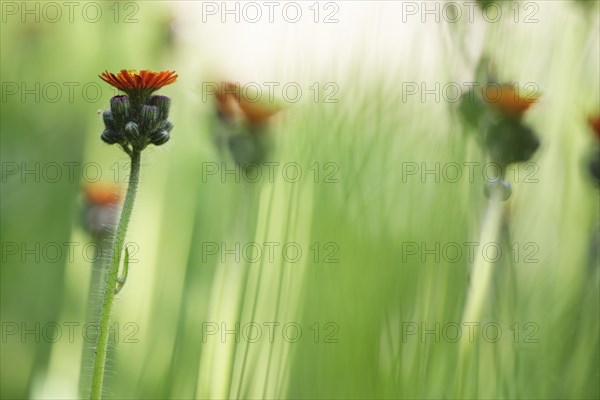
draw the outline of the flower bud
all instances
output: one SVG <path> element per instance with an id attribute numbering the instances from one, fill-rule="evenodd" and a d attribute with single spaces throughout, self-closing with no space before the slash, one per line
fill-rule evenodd
<path id="1" fill-rule="evenodd" d="M 165 130 L 155 130 L 150 137 L 150 139 L 151 143 L 157 146 L 161 145 L 167 142 L 170 138 L 170 137 L 169 133 Z"/>
<path id="2" fill-rule="evenodd" d="M 103 132 L 101 136 L 101 139 L 108 144 L 112 144 L 117 143 L 121 140 L 121 137 L 116 132 L 112 130 L 107 128 Z"/>
<path id="3" fill-rule="evenodd" d="M 106 128 L 109 129 L 113 130 L 117 130 L 117 124 L 114 118 L 112 111 L 108 110 L 107 110 L 102 113 L 104 123 Z"/>
<path id="4" fill-rule="evenodd" d="M 140 136 L 139 127 L 137 126 L 139 125 L 134 122 L 128 122 L 125 127 L 125 134 L 128 140 L 133 141 L 137 140 Z"/>
<path id="5" fill-rule="evenodd" d="M 118 95 L 120 96 L 115 96 L 111 98 L 110 103 L 111 109 L 115 119 L 119 121 L 126 122 L 130 119 L 130 102 L 128 97 L 123 95 Z"/>
<path id="6" fill-rule="evenodd" d="M 539 147 L 540 143 L 534 131 L 530 128 L 523 124 L 520 120 L 508 119 L 503 118 L 489 127 L 485 135 L 485 144 L 493 162 L 497 162 L 504 167 L 512 163 L 528 161 Z"/>
<path id="7" fill-rule="evenodd" d="M 158 128 L 164 130 L 165 130 L 170 133 L 171 132 L 173 128 L 173 124 L 169 121 L 168 120 L 164 120 L 160 122 Z"/>
<path id="8" fill-rule="evenodd" d="M 170 98 L 166 96 L 159 95 L 155 95 L 150 98 L 150 105 L 158 107 L 158 120 L 164 120 L 168 118 L 171 102 Z"/>
<path id="9" fill-rule="evenodd" d="M 145 127 L 146 131 L 151 130 L 158 121 L 158 108 L 155 106 L 143 105 L 141 113 L 141 124 Z"/>

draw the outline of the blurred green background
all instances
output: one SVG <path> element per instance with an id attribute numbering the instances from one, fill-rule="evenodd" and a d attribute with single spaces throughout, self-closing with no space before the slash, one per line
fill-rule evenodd
<path id="1" fill-rule="evenodd" d="M 178 82 L 159 91 L 172 98 L 173 137 L 166 145 L 143 152 L 140 190 L 126 240 L 135 247 L 128 282 L 115 303 L 105 390 L 105 398 L 600 398 L 598 190 L 587 177 L 584 163 L 595 144 L 586 117 L 600 111 L 600 14 L 598 1 L 497 2 L 505 17 L 490 24 L 477 8 L 472 22 L 465 15 L 456 23 L 408 13 L 407 2 L 341 2 L 301 3 L 302 21 L 292 24 L 275 12 L 275 22 L 221 19 L 220 2 L 76 2 L 71 16 L 65 3 L 2 1 L 0 66 L 2 93 L 0 126 L 2 174 L 0 295 L 2 328 L 0 398 L 75 398 L 88 396 L 92 346 L 84 328 L 100 298 L 89 286 L 93 271 L 102 271 L 106 255 L 93 264 L 93 239 L 82 226 L 83 186 L 97 180 L 126 187 L 127 159 L 122 151 L 101 141 L 102 111 L 116 92 L 97 77 L 98 73 L 129 68 L 178 71 Z M 461 326 L 463 338 L 469 333 L 461 318 L 472 264 L 465 252 L 456 260 L 426 250 L 477 240 L 485 202 L 480 168 L 471 182 L 464 174 L 457 182 L 407 173 L 407 167 L 487 162 L 459 119 L 454 102 L 406 95 L 406 83 L 471 82 L 483 53 L 493 60 L 501 81 L 536 84 L 543 97 L 525 117 L 542 142 L 532 162 L 511 176 L 510 233 L 514 248 L 499 263 L 481 320 L 476 332 L 468 358 L 463 361 L 452 323 Z M 236 170 L 214 145 L 215 114 L 212 98 L 204 96 L 202 84 L 220 79 L 244 82 L 297 83 L 303 90 L 300 100 L 292 104 L 278 88 L 274 97 L 284 108 L 272 122 L 274 178 L 253 183 L 219 175 L 224 167 Z M 254 242 L 264 248 L 257 262 L 225 253 Z M 302 177 L 296 183 L 282 172 L 282 165 L 299 164 Z M 503 330 L 498 341 L 490 340 L 480 328 L 491 322 Z M 280 251 L 289 242 L 303 251 L 297 262 Z M 278 243 L 272 259 L 263 251 L 266 243 Z M 208 253 L 207 244 L 219 245 L 218 255 Z M 208 165 L 220 168 L 217 175 L 206 175 Z M 416 255 L 406 252 L 414 244 L 420 247 Z M 338 22 L 323 23 L 328 15 Z"/>

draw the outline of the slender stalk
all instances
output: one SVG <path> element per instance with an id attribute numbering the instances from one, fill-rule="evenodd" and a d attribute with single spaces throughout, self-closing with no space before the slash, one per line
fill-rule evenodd
<path id="1" fill-rule="evenodd" d="M 96 295 L 100 294 L 99 288 L 104 277 L 103 268 L 104 261 L 100 256 L 100 254 L 108 250 L 106 244 L 102 240 L 95 237 L 96 249 L 100 249 L 96 253 L 94 261 L 90 269 L 92 269 L 88 292 L 90 297 L 86 311 L 85 318 L 85 323 L 93 323 L 99 310 L 100 305 L 95 300 Z M 89 360 L 92 356 L 93 352 L 93 348 L 84 342 L 82 353 L 80 369 L 79 389 L 79 393 L 83 396 L 86 392 L 90 384 L 89 376 L 86 372 Z"/>
<path id="2" fill-rule="evenodd" d="M 469 290 L 465 308 L 463 314 L 462 322 L 478 322 L 481 317 L 483 307 L 488 296 L 494 264 L 481 252 L 478 252 L 472 271 Z M 481 246 L 490 243 L 497 242 L 503 214 L 503 205 L 500 196 L 497 190 L 489 201 L 488 206 L 484 220 L 479 242 Z"/>
<path id="3" fill-rule="evenodd" d="M 470 284 L 465 306 L 463 310 L 462 321 L 463 324 L 479 323 L 482 315 L 485 303 L 488 297 L 493 274 L 494 264 L 487 259 L 483 253 L 479 251 L 471 272 Z M 479 242 L 480 246 L 498 241 L 503 215 L 504 206 L 502 200 L 502 194 L 500 189 L 496 187 L 491 194 L 487 207 L 480 234 Z M 477 343 L 471 340 L 469 335 L 463 335 L 460 344 L 459 356 L 458 383 L 456 397 L 472 397 L 463 392 L 466 385 L 468 361 L 472 350 Z"/>
<path id="4" fill-rule="evenodd" d="M 100 312 L 99 330 L 94 358 L 91 393 L 90 399 L 95 400 L 101 398 L 105 366 L 109 336 L 109 330 L 111 319 L 111 315 L 118 275 L 120 261 L 127 229 L 135 200 L 139 180 L 140 160 L 141 156 L 139 151 L 133 151 L 131 154 L 131 162 L 130 177 L 127 192 L 115 238 L 113 245 L 111 261 L 107 272 L 102 304 Z"/>

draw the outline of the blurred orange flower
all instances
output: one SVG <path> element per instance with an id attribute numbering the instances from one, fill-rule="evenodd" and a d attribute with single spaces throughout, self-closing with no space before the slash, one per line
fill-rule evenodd
<path id="1" fill-rule="evenodd" d="M 215 94 L 215 103 L 218 110 L 227 118 L 234 118 L 238 115 L 249 124 L 254 126 L 266 124 L 271 117 L 281 110 L 280 108 L 272 104 L 267 104 L 249 100 L 243 95 L 239 84 L 227 81 L 219 84 L 219 89 Z"/>
<path id="2" fill-rule="evenodd" d="M 488 85 L 486 88 L 482 89 L 482 96 L 487 103 L 501 113 L 511 116 L 521 117 L 532 105 L 538 101 L 539 95 L 535 94 L 524 96 L 519 95 L 519 90 L 514 88 L 514 86 L 506 84 L 500 85 Z"/>
<path id="3" fill-rule="evenodd" d="M 120 199 L 120 188 L 116 185 L 107 184 L 101 183 L 97 183 L 93 184 L 89 184 L 84 187 L 84 195 L 88 204 L 92 205 L 103 206 L 114 205 L 119 203 Z"/>
<path id="4" fill-rule="evenodd" d="M 175 82 L 178 76 L 174 71 L 164 71 L 156 72 L 149 70 L 121 70 L 118 74 L 114 74 L 107 71 L 98 76 L 103 80 L 118 89 L 129 94 L 133 92 L 141 92 L 148 94 L 153 92 L 165 86 Z"/>
<path id="5" fill-rule="evenodd" d="M 590 127 L 593 131 L 597 139 L 600 141 L 600 115 L 595 115 L 597 116 L 590 116 L 588 119 L 588 123 Z"/>
<path id="6" fill-rule="evenodd" d="M 269 119 L 279 111 L 279 109 L 273 105 L 268 106 L 265 104 L 251 102 L 247 100 L 240 96 L 239 105 L 246 117 L 249 123 L 253 125 L 261 125 L 267 123 Z"/>

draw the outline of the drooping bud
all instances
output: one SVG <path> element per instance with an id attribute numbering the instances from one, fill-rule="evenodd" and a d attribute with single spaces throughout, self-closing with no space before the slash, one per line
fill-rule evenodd
<path id="1" fill-rule="evenodd" d="M 121 121 L 123 123 L 129 121 L 131 108 L 129 98 L 123 95 L 118 95 L 120 96 L 115 96 L 110 100 L 110 104 L 112 112 L 114 117 L 117 121 Z"/>
<path id="2" fill-rule="evenodd" d="M 150 98 L 150 105 L 158 107 L 158 120 L 164 120 L 168 118 L 171 102 L 170 98 L 166 96 L 159 95 L 155 95 Z"/>
<path id="3" fill-rule="evenodd" d="M 140 135 L 138 124 L 134 122 L 128 122 L 125 127 L 125 134 L 128 140 L 133 141 L 135 141 L 139 139 Z"/>

